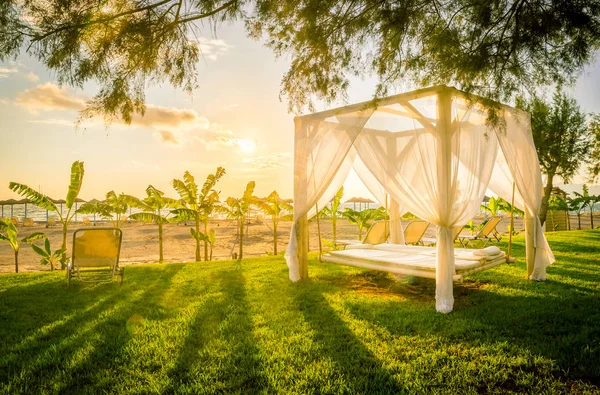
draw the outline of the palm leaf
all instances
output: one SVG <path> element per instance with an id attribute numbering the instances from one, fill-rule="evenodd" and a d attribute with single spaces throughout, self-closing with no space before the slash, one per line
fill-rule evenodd
<path id="1" fill-rule="evenodd" d="M 13 182 L 9 182 L 9 189 L 28 199 L 32 203 L 43 209 L 54 211 L 58 211 L 56 205 L 46 196 L 38 192 L 26 185 Z"/>
<path id="2" fill-rule="evenodd" d="M 188 204 L 192 204 L 195 203 L 190 192 L 190 191 L 183 181 L 182 181 L 178 179 L 173 179 L 172 184 L 173 188 L 177 191 L 183 201 L 184 201 Z"/>
<path id="3" fill-rule="evenodd" d="M 0 240 L 6 241 L 10 242 L 10 239 L 6 236 L 2 234 L 0 234 Z"/>
<path id="4" fill-rule="evenodd" d="M 84 214 L 97 214 L 106 219 L 112 218 L 111 210 L 112 210 L 111 206 L 105 203 L 99 202 L 94 202 L 92 203 L 85 203 L 77 209 L 77 213 Z"/>
<path id="5" fill-rule="evenodd" d="M 163 217 L 159 215 L 151 213 L 145 212 L 141 212 L 143 213 L 135 213 L 131 215 L 130 214 L 130 219 L 142 221 L 147 223 L 158 222 L 163 220 Z"/>
<path id="6" fill-rule="evenodd" d="M 84 163 L 80 161 L 75 161 L 72 165 L 71 169 L 71 173 L 70 182 L 66 198 L 66 208 L 71 209 L 75 201 L 79 194 L 82 184 L 84 173 Z"/>
<path id="7" fill-rule="evenodd" d="M 48 238 L 47 237 L 44 241 L 44 246 L 45 250 L 49 256 L 51 253 L 50 242 Z"/>
<path id="8" fill-rule="evenodd" d="M 181 207 L 182 206 L 180 201 L 175 199 L 164 197 L 161 198 L 162 202 L 162 206 L 163 208 L 167 208 L 176 209 Z"/>
<path id="9" fill-rule="evenodd" d="M 34 244 L 32 244 L 30 245 L 34 252 L 35 252 L 39 255 L 46 258 L 50 256 L 50 254 L 43 249 Z"/>
<path id="10" fill-rule="evenodd" d="M 186 171 L 183 176 L 184 182 L 189 192 L 190 196 L 195 202 L 198 195 L 198 187 L 196 183 L 195 184 L 195 179 L 191 174 L 189 171 Z"/>
<path id="11" fill-rule="evenodd" d="M 146 190 L 147 195 L 150 196 L 160 196 L 160 197 L 164 196 L 164 192 L 161 191 L 151 185 L 149 185 Z"/>
<path id="12" fill-rule="evenodd" d="M 34 241 L 41 239 L 46 238 L 46 237 L 45 233 L 41 232 L 35 232 L 27 236 L 20 241 L 23 243 L 31 243 Z"/>
<path id="13" fill-rule="evenodd" d="M 225 169 L 222 167 L 218 167 L 215 173 L 213 174 L 209 174 L 202 187 L 201 191 L 201 195 L 203 196 L 207 196 L 212 189 L 213 189 L 216 184 L 226 173 Z"/>

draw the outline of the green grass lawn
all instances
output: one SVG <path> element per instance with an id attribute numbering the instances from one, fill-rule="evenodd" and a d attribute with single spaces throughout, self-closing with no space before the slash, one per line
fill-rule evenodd
<path id="1" fill-rule="evenodd" d="M 573 231 L 548 235 L 558 261 L 548 269 L 548 281 L 541 283 L 525 280 L 523 238 L 516 238 L 517 265 L 503 265 L 469 278 L 465 283 L 455 286 L 455 311 L 447 316 L 435 312 L 434 281 L 412 278 L 397 283 L 387 274 L 311 261 L 310 280 L 293 285 L 287 278 L 287 268 L 281 257 L 244 260 L 242 264 L 222 262 L 133 266 L 126 269 L 124 286 L 114 284 L 65 286 L 64 272 L 0 275 L 0 392 L 5 393 L 303 393 L 480 393 L 484 392 L 547 393 L 600 393 L 600 231 Z"/>

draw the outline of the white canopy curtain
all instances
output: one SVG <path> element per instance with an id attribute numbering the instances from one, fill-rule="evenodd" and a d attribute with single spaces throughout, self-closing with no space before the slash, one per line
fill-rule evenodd
<path id="1" fill-rule="evenodd" d="M 367 102 L 296 118 L 294 197 L 295 222 L 286 255 L 292 282 L 308 276 L 307 260 L 308 218 L 315 213 L 315 205 L 322 207 L 330 200 L 346 178 L 350 167 L 356 163 L 361 179 L 371 176 L 378 182 L 364 184 L 381 186 L 394 204 L 391 211 L 399 219 L 400 207 L 437 226 L 436 309 L 447 314 L 453 307 L 452 277 L 455 273 L 452 229 L 466 224 L 476 213 L 488 187 L 505 197 L 506 185 L 516 184 L 520 199 L 528 215 L 528 265 L 532 279 L 545 279 L 545 267 L 554 261 L 536 216 L 541 200 L 541 175 L 527 115 L 507 106 L 499 106 L 506 128 L 488 128 L 486 108 L 470 102 L 462 92 L 444 85 L 393 96 L 373 102 Z M 397 236 L 393 242 L 402 242 Z"/>

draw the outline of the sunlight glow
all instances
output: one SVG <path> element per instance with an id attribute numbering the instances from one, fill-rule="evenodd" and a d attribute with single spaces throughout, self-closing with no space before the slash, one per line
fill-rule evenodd
<path id="1" fill-rule="evenodd" d="M 241 149 L 242 152 L 247 153 L 252 153 L 256 150 L 257 146 L 256 142 L 252 140 L 246 139 L 237 139 L 236 142 L 237 146 Z"/>

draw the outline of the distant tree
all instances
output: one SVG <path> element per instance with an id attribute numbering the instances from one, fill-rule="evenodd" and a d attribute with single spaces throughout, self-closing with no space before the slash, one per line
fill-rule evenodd
<path id="1" fill-rule="evenodd" d="M 531 113 L 531 122 L 532 132 L 542 172 L 546 174 L 547 178 L 539 214 L 541 224 L 545 222 L 548 209 L 548 203 L 552 192 L 554 177 L 560 177 L 565 183 L 569 183 L 572 178 L 582 165 L 600 160 L 600 158 L 590 158 L 590 151 L 595 137 L 590 131 L 586 118 L 586 114 L 582 112 L 575 100 L 558 91 L 554 95 L 552 103 L 548 103 L 539 98 L 535 97 L 528 101 L 518 100 L 518 106 Z"/>
<path id="2" fill-rule="evenodd" d="M 111 190 L 105 195 L 106 199 L 102 202 L 98 201 L 85 203 L 78 208 L 77 213 L 84 214 L 96 214 L 107 220 L 112 221 L 114 227 L 120 228 L 122 225 L 129 207 L 129 196 L 123 193 L 117 194 Z"/>
<path id="3" fill-rule="evenodd" d="M 321 210 L 321 215 L 325 218 L 330 218 L 332 223 L 333 241 L 333 245 L 336 246 L 337 234 L 337 220 L 341 214 L 339 210 L 342 204 L 341 200 L 343 196 L 344 189 L 343 185 L 338 191 L 330 203 L 331 207 L 326 207 Z"/>
<path id="4" fill-rule="evenodd" d="M 61 269 L 65 269 L 66 265 L 66 242 L 68 227 L 71 221 L 77 212 L 73 210 L 73 206 L 79 194 L 82 184 L 84 173 L 84 163 L 80 161 L 74 161 L 71 167 L 70 181 L 65 201 L 67 212 L 64 216 L 53 201 L 48 197 L 38 192 L 34 189 L 24 184 L 20 184 L 15 182 L 10 182 L 9 187 L 12 191 L 16 192 L 41 208 L 50 211 L 56 212 L 62 225 L 62 241 L 61 250 L 64 250 L 61 261 Z M 2 25 L 0 22 L 0 32 L 2 30 Z M 0 6 L 1 11 L 3 6 Z M 0 39 L 0 46 L 2 45 Z"/>
<path id="5" fill-rule="evenodd" d="M 273 254 L 277 256 L 278 252 L 277 237 L 278 225 L 281 220 L 293 220 L 293 209 L 292 205 L 281 199 L 276 191 L 275 190 L 264 199 L 259 200 L 259 207 L 264 214 L 270 216 L 271 218 L 273 230 Z"/>
<path id="6" fill-rule="evenodd" d="M 291 56 L 291 64 L 282 81 L 282 93 L 288 96 L 290 108 L 310 106 L 312 98 L 331 101 L 345 96 L 350 78 L 377 75 L 379 82 L 376 94 L 381 95 L 400 81 L 411 81 L 420 86 L 445 83 L 498 99 L 508 99 L 523 87 L 533 90 L 539 86 L 571 81 L 584 65 L 592 60 L 600 43 L 599 0 L 497 1 L 463 0 L 447 1 L 429 0 L 415 1 L 259 0 L 252 1 L 234 0 L 147 0 L 100 2 L 87 0 L 57 1 L 32 0 L 22 1 L 8 0 L 0 3 L 0 61 L 15 58 L 23 53 L 36 57 L 57 76 L 58 82 L 80 87 L 92 81 L 100 87 L 84 114 L 97 113 L 130 121 L 134 113 L 143 114 L 146 89 L 150 84 L 167 82 L 188 92 L 197 86 L 197 71 L 203 43 L 194 39 L 199 33 L 198 24 L 208 24 L 216 30 L 216 23 L 238 20 L 246 22 L 249 34 L 255 38 L 266 37 L 267 44 L 278 56 Z"/>
<path id="7" fill-rule="evenodd" d="M 591 229 L 594 229 L 594 221 L 593 210 L 596 203 L 600 202 L 600 195 L 591 195 L 588 188 L 585 183 L 582 187 L 582 193 L 574 192 L 577 197 L 582 203 L 584 207 L 588 208 L 590 213 Z"/>
<path id="8" fill-rule="evenodd" d="M 163 225 L 169 222 L 169 214 L 165 215 L 162 211 L 166 209 L 176 209 L 181 207 L 181 203 L 177 200 L 171 198 L 165 197 L 163 192 L 150 185 L 146 189 L 147 196 L 143 199 L 140 199 L 127 195 L 126 199 L 129 205 L 142 211 L 138 213 L 133 213 L 129 218 L 142 221 L 149 223 L 154 223 L 158 225 L 159 248 L 159 262 L 164 262 L 163 243 Z"/>
<path id="9" fill-rule="evenodd" d="M 250 181 L 247 185 L 242 197 L 238 198 L 229 197 L 226 201 L 226 205 L 219 208 L 220 211 L 226 214 L 229 218 L 236 219 L 238 228 L 239 244 L 238 260 L 243 259 L 243 237 L 244 233 L 243 229 L 246 218 L 251 207 L 256 205 L 259 203 L 257 197 L 253 195 L 255 187 L 255 181 Z"/>
<path id="10" fill-rule="evenodd" d="M 226 174 L 226 170 L 219 166 L 214 174 L 209 174 L 201 188 L 199 188 L 193 176 L 187 171 L 184 173 L 183 180 L 175 179 L 172 182 L 173 187 L 179 194 L 185 207 L 173 210 L 179 220 L 191 219 L 195 221 L 195 229 L 190 229 L 190 233 L 196 241 L 195 257 L 196 261 L 201 261 L 200 242 L 204 242 L 204 261 L 209 259 L 208 245 L 209 241 L 207 237 L 209 230 L 208 226 L 210 217 L 215 210 L 219 201 L 219 192 L 214 189 L 219 180 Z M 200 232 L 200 223 L 204 224 L 204 231 Z"/>
<path id="11" fill-rule="evenodd" d="M 568 197 L 567 200 L 568 207 L 570 212 L 575 212 L 578 218 L 578 228 L 580 231 L 581 227 L 581 214 L 583 211 L 586 205 L 585 200 L 580 197 L 575 196 L 577 197 L 574 198 Z"/>
<path id="12" fill-rule="evenodd" d="M 18 239 L 18 231 L 14 224 L 8 219 L 0 221 L 0 233 L 0 241 L 7 241 L 13 249 L 14 253 L 15 273 L 18 273 L 19 267 L 19 262 L 18 258 L 20 249 L 23 244 L 29 244 L 36 240 L 45 238 L 45 234 L 40 232 L 36 232 L 29 235 L 22 239 Z"/>

